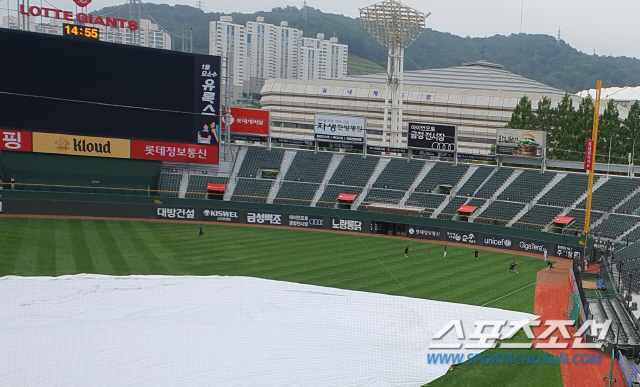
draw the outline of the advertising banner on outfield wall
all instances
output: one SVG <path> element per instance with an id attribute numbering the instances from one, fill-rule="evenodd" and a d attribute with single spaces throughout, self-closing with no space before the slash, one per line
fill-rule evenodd
<path id="1" fill-rule="evenodd" d="M 363 118 L 325 115 L 315 114 L 314 134 L 316 139 L 336 141 L 357 142 L 364 142 L 365 132 L 365 119 Z"/>
<path id="2" fill-rule="evenodd" d="M 234 210 L 218 209 L 204 209 L 202 212 L 203 216 L 203 220 L 208 221 L 212 221 L 232 223 L 239 223 L 240 221 L 239 211 Z"/>
<path id="3" fill-rule="evenodd" d="M 269 132 L 269 110 L 239 108 L 231 107 L 230 110 L 231 119 L 230 126 L 231 133 L 254 134 L 264 136 L 268 136 Z"/>
<path id="4" fill-rule="evenodd" d="M 496 154 L 503 155 L 521 156 L 530 157 L 535 157 L 539 158 L 543 156 L 543 150 L 546 145 L 546 132 L 540 131 L 513 129 L 503 128 L 498 128 L 496 139 Z"/>
<path id="5" fill-rule="evenodd" d="M 508 236 L 493 234 L 486 233 L 482 233 L 482 245 L 485 246 L 494 247 L 504 249 L 516 249 L 516 238 Z"/>
<path id="6" fill-rule="evenodd" d="M 136 140 L 131 140 L 131 158 L 136 159 L 183 162 L 192 163 L 218 164 L 218 147 L 198 144 L 183 144 Z"/>
<path id="7" fill-rule="evenodd" d="M 534 240 L 522 238 L 520 238 L 518 248 L 518 250 L 531 253 L 534 253 L 542 255 L 544 254 L 544 250 L 548 250 L 547 251 L 550 256 L 549 243 L 545 241 Z"/>
<path id="8" fill-rule="evenodd" d="M 189 207 L 159 206 L 156 209 L 156 217 L 162 219 L 176 219 L 195 220 L 195 208 Z"/>
<path id="9" fill-rule="evenodd" d="M 0 150 L 19 151 L 32 152 L 32 132 L 20 131 L 8 130 L 0 129 Z"/>
<path id="10" fill-rule="evenodd" d="M 478 233 L 472 231 L 456 230 L 451 230 L 447 229 L 445 236 L 447 241 L 453 242 L 462 243 L 473 245 L 479 245 L 478 238 Z"/>
<path id="11" fill-rule="evenodd" d="M 366 223 L 361 220 L 332 217 L 331 220 L 331 229 L 334 230 L 346 231 L 365 232 L 370 232 L 370 225 L 368 229 L 366 226 L 370 223 L 368 222 Z"/>
<path id="12" fill-rule="evenodd" d="M 33 132 L 32 136 L 33 144 L 33 152 L 86 156 L 117 158 L 130 158 L 130 140 L 98 137 Z"/>
<path id="13" fill-rule="evenodd" d="M 447 151 L 452 152 L 456 150 L 456 126 L 425 123 L 408 122 L 408 148 L 422 148 L 431 149 L 435 151 Z"/>
<path id="14" fill-rule="evenodd" d="M 582 254 L 583 252 L 583 248 L 578 246 L 574 246 L 559 244 L 555 244 L 555 256 L 568 259 L 577 260 L 583 260 Z"/>
<path id="15" fill-rule="evenodd" d="M 324 229 L 324 217 L 322 216 L 303 215 L 297 214 L 288 214 L 288 221 L 287 225 L 293 227 L 309 228 Z"/>
<path id="16" fill-rule="evenodd" d="M 252 224 L 267 225 L 279 225 L 279 226 L 283 225 L 283 214 L 279 213 L 265 212 L 259 212 L 251 211 L 246 213 L 246 223 Z"/>
<path id="17" fill-rule="evenodd" d="M 441 235 L 442 229 L 438 227 L 433 227 L 421 225 L 410 225 L 408 229 L 408 236 L 413 238 L 435 240 L 441 240 Z"/>

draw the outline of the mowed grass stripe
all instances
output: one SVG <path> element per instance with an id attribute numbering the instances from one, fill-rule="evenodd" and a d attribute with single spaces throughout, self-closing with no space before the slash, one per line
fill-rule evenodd
<path id="1" fill-rule="evenodd" d="M 131 271 L 129 274 L 170 274 L 161 271 L 162 266 L 157 261 L 156 257 L 151 258 L 152 253 L 149 250 L 144 240 L 139 235 L 135 235 L 130 221 L 109 221 L 109 227 L 115 239 L 119 245 L 120 250 L 126 252 L 123 257 Z"/>
<path id="2" fill-rule="evenodd" d="M 71 227 L 72 220 L 64 219 L 51 219 L 47 221 L 52 222 L 52 226 L 55 230 L 55 238 L 56 242 L 55 249 L 56 275 L 60 275 L 72 273 L 78 273 L 75 260 L 77 259 L 72 245 L 75 243 L 74 232 Z"/>
<path id="3" fill-rule="evenodd" d="M 35 234 L 33 240 L 37 244 L 36 257 L 36 271 L 38 275 L 47 276 L 57 276 L 56 267 L 56 250 L 59 248 L 64 250 L 68 247 L 65 245 L 57 245 L 55 236 L 56 230 L 56 225 L 51 222 L 45 222 L 45 227 L 38 227 L 37 221 L 34 221 L 34 232 L 37 228 L 38 234 L 36 238 Z"/>
<path id="4" fill-rule="evenodd" d="M 6 222 L 0 222 L 0 265 L 3 269 L 0 271 L 0 275 L 7 275 L 17 273 L 19 261 L 22 265 L 29 264 L 28 260 L 35 256 L 27 252 L 29 247 L 35 247 L 28 235 L 25 235 L 23 229 L 16 227 L 15 222 L 8 221 Z"/>
<path id="5" fill-rule="evenodd" d="M 87 222 L 88 223 L 92 221 L 76 220 L 69 220 L 67 223 L 71 233 L 75 236 L 72 240 L 71 244 L 75 267 L 77 273 L 96 273 L 96 268 L 92 256 L 92 250 L 87 242 L 87 239 L 85 234 Z M 105 254 L 96 250 L 96 256 L 104 255 Z"/>
<path id="6" fill-rule="evenodd" d="M 127 275 L 132 274 L 131 268 L 130 268 L 125 259 L 119 243 L 116 240 L 109 225 L 111 223 L 104 220 L 97 220 L 93 222 L 94 228 L 96 232 L 106 259 L 110 262 L 111 267 L 113 268 L 113 272 L 105 274 L 122 275 Z"/>

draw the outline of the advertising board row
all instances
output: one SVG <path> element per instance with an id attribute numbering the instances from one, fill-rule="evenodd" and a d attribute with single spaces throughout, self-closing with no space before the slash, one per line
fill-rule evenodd
<path id="1" fill-rule="evenodd" d="M 0 150 L 20 151 L 29 152 L 100 157 L 184 162 L 218 164 L 218 147 L 209 145 L 172 143 L 152 141 L 85 136 L 7 130 L 0 129 Z"/>
<path id="2" fill-rule="evenodd" d="M 311 215 L 302 213 L 289 213 L 273 211 L 255 211 L 240 209 L 223 209 L 211 207 L 205 208 L 181 207 L 158 205 L 154 216 L 159 219 L 181 219 L 186 220 L 252 224 L 257 225 L 283 226 L 369 233 L 373 233 L 374 221 L 365 219 L 345 218 L 334 216 Z M 490 233 L 446 228 L 422 225 L 408 225 L 406 236 L 410 238 L 458 243 L 474 246 L 484 246 L 543 255 L 546 249 L 549 256 L 553 256 L 570 259 L 583 259 L 583 247 L 512 236 L 508 236 Z"/>
<path id="3" fill-rule="evenodd" d="M 461 243 L 473 246 L 481 246 L 512 250 L 543 255 L 545 250 L 551 255 L 558 257 L 570 259 L 583 259 L 583 248 L 581 247 L 555 243 L 512 236 L 508 236 L 481 232 L 450 229 L 445 229 L 438 227 L 419 225 L 409 225 L 407 237 L 420 239 L 446 241 L 457 243 Z"/>

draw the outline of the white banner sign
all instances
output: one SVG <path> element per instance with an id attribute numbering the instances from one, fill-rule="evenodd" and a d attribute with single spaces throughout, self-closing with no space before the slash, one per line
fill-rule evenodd
<path id="1" fill-rule="evenodd" d="M 323 115 L 315 115 L 314 135 L 316 139 L 320 139 L 336 141 L 363 142 L 365 134 L 365 119 L 361 118 L 337 116 Z"/>

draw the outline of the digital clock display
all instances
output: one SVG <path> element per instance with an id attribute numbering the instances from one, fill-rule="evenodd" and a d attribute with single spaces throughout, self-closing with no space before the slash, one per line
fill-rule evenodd
<path id="1" fill-rule="evenodd" d="M 74 36 L 87 38 L 94 39 L 99 39 L 99 29 L 94 27 L 89 27 L 80 25 L 68 24 L 63 24 L 63 35 L 68 36 Z"/>

